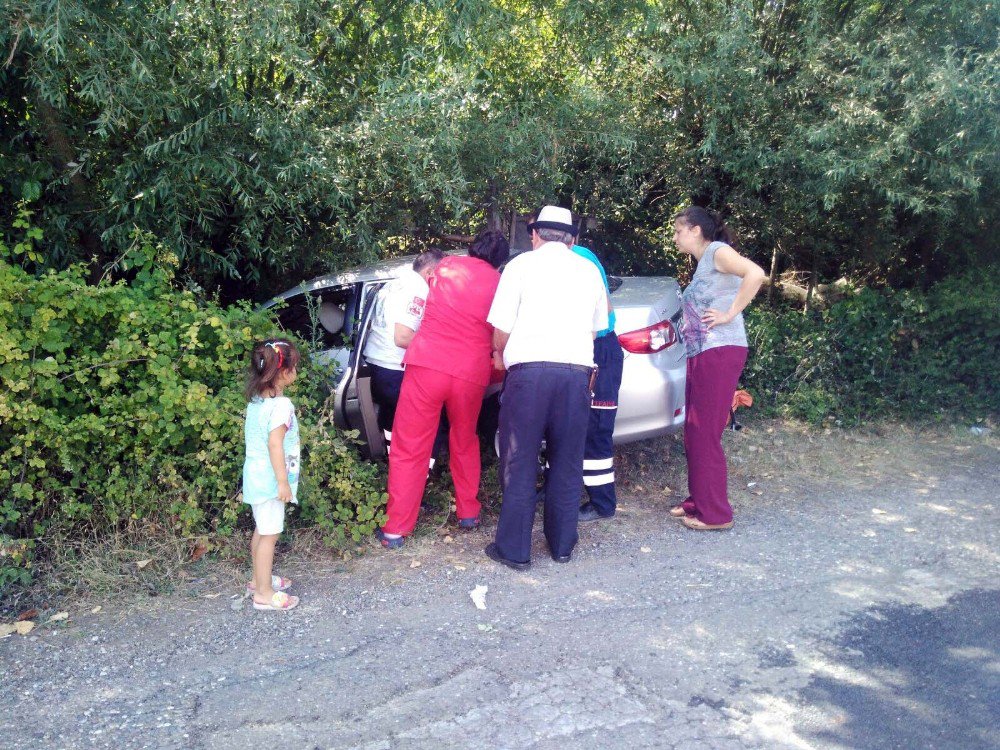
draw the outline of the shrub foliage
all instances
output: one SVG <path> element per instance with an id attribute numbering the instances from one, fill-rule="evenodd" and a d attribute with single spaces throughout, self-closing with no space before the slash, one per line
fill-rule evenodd
<path id="1" fill-rule="evenodd" d="M 743 379 L 766 411 L 819 422 L 829 418 L 852 424 L 870 418 L 892 415 L 921 418 L 940 418 L 950 416 L 981 416 L 1000 413 L 1000 391 L 996 390 L 997 354 L 1000 349 L 1000 285 L 996 269 L 986 269 L 942 281 L 925 293 L 912 290 L 880 291 L 866 289 L 823 310 L 805 314 L 798 311 L 774 311 L 758 305 L 748 312 L 748 332 L 752 352 Z"/>
<path id="2" fill-rule="evenodd" d="M 139 521 L 150 521 L 178 536 L 226 535 L 234 531 L 241 509 L 243 374 L 247 354 L 254 341 L 276 333 L 273 318 L 244 304 L 225 307 L 174 286 L 175 257 L 148 242 L 128 258 L 132 281 L 88 283 L 83 266 L 33 275 L 0 259 L 0 585 L 29 581 L 32 561 L 55 534 L 88 530 L 100 535 Z M 777 311 L 756 304 L 747 316 L 752 353 L 743 380 L 765 411 L 820 422 L 834 418 L 846 423 L 893 415 L 937 418 L 1000 413 L 1000 394 L 995 387 L 996 352 L 1000 350 L 1000 274 L 987 269 L 940 282 L 928 292 L 864 290 L 819 312 Z M 306 356 L 293 395 L 302 425 L 304 457 L 300 522 L 317 526 L 332 546 L 369 535 L 384 518 L 384 478 L 378 466 L 359 460 L 353 434 L 335 430 L 327 401 L 334 372 Z"/>
<path id="3" fill-rule="evenodd" d="M 32 557 L 53 533 L 88 528 L 100 534 L 139 520 L 150 520 L 180 536 L 231 533 L 241 510 L 240 484 L 243 456 L 243 375 L 247 353 L 255 340 L 276 333 L 273 319 L 244 305 L 225 307 L 198 299 L 193 292 L 173 290 L 169 270 L 177 258 L 146 245 L 147 263 L 140 263 L 132 282 L 87 284 L 81 267 L 34 276 L 0 260 L 0 492 L 0 584 L 28 580 Z M 359 463 L 350 435 L 335 431 L 324 408 L 332 373 L 307 358 L 293 396 L 301 418 L 305 464 L 302 497 L 303 519 L 324 529 L 332 543 L 373 531 L 385 500 L 377 468 Z"/>

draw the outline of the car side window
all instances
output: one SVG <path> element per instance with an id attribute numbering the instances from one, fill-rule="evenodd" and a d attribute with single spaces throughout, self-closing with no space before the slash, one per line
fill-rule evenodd
<path id="1" fill-rule="evenodd" d="M 322 350 L 348 346 L 353 334 L 356 314 L 356 290 L 353 284 L 312 291 L 288 298 L 285 305 L 277 313 L 281 326 L 312 344 L 315 349 Z"/>
<path id="2" fill-rule="evenodd" d="M 368 315 L 369 311 L 373 311 L 378 299 L 378 295 L 381 290 L 389 281 L 384 280 L 377 281 L 365 284 L 361 293 L 361 313 L 362 317 Z"/>

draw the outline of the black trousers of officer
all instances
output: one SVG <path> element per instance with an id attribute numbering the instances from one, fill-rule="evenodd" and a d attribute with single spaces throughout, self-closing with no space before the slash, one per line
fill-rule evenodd
<path id="1" fill-rule="evenodd" d="M 590 501 L 599 514 L 605 517 L 613 515 L 616 509 L 616 497 L 613 461 L 613 434 L 622 375 L 624 354 L 616 335 L 613 331 L 594 340 L 594 356 L 598 369 L 590 411 L 583 465 L 583 479 Z"/>
<path id="2" fill-rule="evenodd" d="M 512 366 L 507 375 L 501 400 L 500 421 L 500 463 L 503 500 L 495 540 L 498 553 L 509 561 L 526 562 L 530 560 L 531 536 L 536 500 L 536 484 L 539 450 L 544 439 L 549 466 L 544 501 L 544 533 L 553 556 L 569 556 L 578 540 L 579 495 L 582 482 L 582 465 L 590 403 L 589 368 L 561 363 L 531 362 Z"/>
<path id="3" fill-rule="evenodd" d="M 400 394 L 404 371 L 387 368 L 370 363 L 372 374 L 372 395 L 375 402 L 379 405 L 378 416 L 378 426 L 382 430 L 387 450 L 391 451 L 392 428 Z M 444 411 L 442 411 L 441 421 L 436 435 L 429 467 L 433 468 L 444 446 L 447 445 L 448 425 Z"/>
<path id="4" fill-rule="evenodd" d="M 391 441 L 391 433 L 397 404 L 398 404 L 403 376 L 403 371 L 386 368 L 370 363 L 372 374 L 372 397 L 379 406 L 378 417 L 378 426 L 383 432 L 388 447 Z"/>

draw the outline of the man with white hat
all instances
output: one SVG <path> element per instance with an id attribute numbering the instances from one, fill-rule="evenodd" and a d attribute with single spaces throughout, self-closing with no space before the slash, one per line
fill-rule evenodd
<path id="1" fill-rule="evenodd" d="M 530 226 L 532 250 L 509 261 L 503 273 L 487 321 L 494 326 L 494 355 L 507 369 L 500 414 L 500 454 L 503 500 L 495 541 L 485 549 L 489 558 L 518 570 L 530 566 L 531 529 L 534 518 L 538 453 L 544 439 L 549 467 L 545 490 L 544 531 L 552 558 L 557 562 L 568 562 L 578 538 L 579 497 L 583 479 L 583 459 L 590 410 L 595 333 L 608 327 L 607 295 L 597 266 L 569 250 L 576 234 L 570 210 L 550 205 L 543 208 Z"/>

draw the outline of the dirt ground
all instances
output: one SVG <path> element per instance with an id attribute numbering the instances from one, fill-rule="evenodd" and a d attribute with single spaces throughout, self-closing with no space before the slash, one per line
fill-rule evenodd
<path id="1" fill-rule="evenodd" d="M 1000 740 L 1000 585 L 1000 443 L 994 431 L 976 435 L 967 428 L 881 425 L 867 429 L 820 430 L 782 421 L 757 421 L 725 436 L 736 525 L 730 532 L 688 532 L 664 513 L 687 494 L 683 452 L 678 436 L 623 446 L 616 454 L 620 507 L 615 519 L 581 525 L 581 539 L 570 565 L 552 564 L 537 526 L 531 571 L 521 574 L 495 565 L 481 554 L 496 523 L 489 510 L 482 531 L 462 534 L 446 520 L 446 486 L 439 484 L 416 537 L 400 552 L 387 552 L 368 541 L 346 559 L 326 551 L 309 532 L 297 532 L 281 552 L 277 570 L 294 578 L 303 605 L 288 614 L 254 613 L 241 595 L 244 570 L 210 554 L 195 563 L 183 561 L 188 548 L 125 547 L 118 562 L 101 559 L 78 563 L 105 576 L 104 589 L 67 599 L 37 596 L 36 629 L 0 640 L 1 735 L 12 747 L 227 748 L 267 742 L 309 748 L 711 748 L 994 748 Z M 469 591 L 486 585 L 486 610 L 474 608 Z M 495 508 L 495 471 L 483 484 L 489 507 Z"/>
<path id="2" fill-rule="evenodd" d="M 832 485 L 859 491 L 903 476 L 926 486 L 918 492 L 929 493 L 944 466 L 966 467 L 973 451 L 1000 447 L 1000 437 L 994 428 L 978 435 L 961 426 L 920 426 L 890 423 L 848 430 L 821 428 L 782 419 L 749 421 L 741 431 L 727 431 L 724 439 L 730 471 L 730 499 L 737 517 L 744 511 L 791 509 L 814 492 Z M 40 585 L 11 593 L 0 605 L 0 623 L 33 608 L 42 614 L 59 612 L 72 601 L 79 608 L 98 606 L 107 598 L 141 609 L 157 596 L 204 596 L 238 589 L 249 562 L 246 540 L 252 523 L 246 518 L 246 530 L 195 562 L 199 540 L 175 540 L 154 527 L 66 550 L 63 557 L 42 569 Z M 682 439 L 679 434 L 622 446 L 616 450 L 616 478 L 620 498 L 619 517 L 635 523 L 659 523 L 665 510 L 686 497 L 686 472 Z M 318 531 L 299 528 L 288 531 L 279 544 L 279 564 L 288 570 L 309 569 L 316 573 L 351 574 L 394 570 L 394 556 L 385 556 L 370 539 L 336 553 L 325 547 Z M 470 546 L 453 525 L 450 479 L 447 472 L 430 482 L 416 535 L 408 541 L 405 558 L 457 564 L 464 555 L 478 555 L 479 538 Z M 499 512 L 500 494 L 496 465 L 485 464 L 481 491 L 484 527 L 492 530 Z"/>

